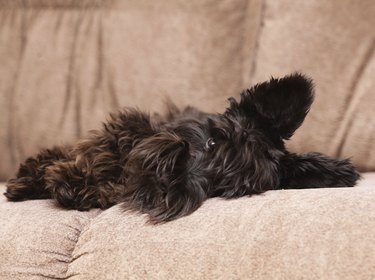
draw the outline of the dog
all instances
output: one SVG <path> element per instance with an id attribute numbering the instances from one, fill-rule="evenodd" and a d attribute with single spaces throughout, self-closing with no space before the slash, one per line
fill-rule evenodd
<path id="1" fill-rule="evenodd" d="M 107 208 L 121 202 L 126 209 L 148 214 L 150 223 L 167 222 L 190 214 L 200 207 L 205 200 L 212 197 L 234 198 L 262 193 L 269 190 L 335 187 L 353 187 L 360 176 L 349 159 L 340 160 L 317 153 L 296 154 L 286 150 L 284 141 L 290 139 L 303 122 L 313 101 L 314 93 L 312 80 L 299 73 L 294 73 L 287 76 L 258 84 L 242 92 L 239 101 L 231 97 L 224 113 L 210 114 L 189 106 L 181 110 L 170 102 L 166 114 L 151 116 L 137 109 L 130 108 L 111 114 L 100 130 L 92 131 L 90 135 L 74 145 L 57 147 L 43 150 L 34 157 L 30 157 L 20 166 L 15 178 L 8 180 L 5 195 L 9 201 L 20 201 L 32 199 L 55 199 L 62 207 L 84 211 L 93 208 Z"/>

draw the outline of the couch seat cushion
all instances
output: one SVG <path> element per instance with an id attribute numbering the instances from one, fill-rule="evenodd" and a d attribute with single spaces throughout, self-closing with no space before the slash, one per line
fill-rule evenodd
<path id="1" fill-rule="evenodd" d="M 133 213 L 126 213 L 119 204 L 102 213 L 94 219 L 87 230 L 82 233 L 73 254 L 73 259 L 67 274 L 70 280 L 85 279 L 375 279 L 375 176 L 367 175 L 358 187 L 351 188 L 293 190 L 270 191 L 262 195 L 232 200 L 210 199 L 197 211 L 190 216 L 168 223 L 156 226 L 148 224 L 145 216 Z"/>
<path id="2" fill-rule="evenodd" d="M 89 223 L 91 219 L 99 213 L 97 209 L 89 212 L 83 212 L 63 210 L 57 207 L 53 201 L 49 200 L 39 200 L 20 202 L 15 203 L 7 202 L 4 196 L 0 195 L 0 279 L 64 279 L 69 264 L 72 260 L 72 252 L 82 231 Z M 1 191 L 5 189 L 0 187 Z"/>

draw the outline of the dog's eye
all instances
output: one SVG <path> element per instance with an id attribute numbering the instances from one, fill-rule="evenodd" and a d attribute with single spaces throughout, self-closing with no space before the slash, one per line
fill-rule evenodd
<path id="1" fill-rule="evenodd" d="M 212 150 L 215 145 L 215 142 L 213 138 L 209 138 L 206 143 L 205 145 L 205 149 L 208 151 Z"/>

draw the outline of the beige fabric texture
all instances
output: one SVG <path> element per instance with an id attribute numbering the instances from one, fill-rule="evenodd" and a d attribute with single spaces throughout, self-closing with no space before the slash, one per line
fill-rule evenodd
<path id="1" fill-rule="evenodd" d="M 317 151 L 344 158 L 351 157 L 356 165 L 363 170 L 375 170 L 375 120 L 374 116 L 375 98 L 375 28 L 375 2 L 371 0 L 358 1 L 344 0 L 330 1 L 312 0 L 306 1 L 284 0 L 280 1 L 266 0 L 263 7 L 263 27 L 260 32 L 254 72 L 251 76 L 252 83 L 269 78 L 272 75 L 278 77 L 294 71 L 302 71 L 314 79 L 316 86 L 316 99 L 308 116 L 305 123 L 289 143 L 289 147 L 297 151 Z"/>
<path id="2" fill-rule="evenodd" d="M 375 279 L 375 173 L 365 175 L 359 187 L 344 189 L 287 190 L 271 191 L 261 195 L 232 200 L 210 199 L 203 206 L 190 216 L 162 225 L 149 225 L 145 216 L 133 213 L 126 213 L 119 205 L 102 212 L 95 210 L 88 213 L 59 209 L 49 200 L 42 200 L 17 203 L 5 202 L 4 198 L 0 198 L 0 250 L 2 257 L 0 264 L 0 279 L 8 280 L 21 279 L 118 279 Z"/>
<path id="3" fill-rule="evenodd" d="M 72 253 L 82 231 L 90 222 L 93 217 L 98 214 L 98 210 L 93 210 L 89 212 L 83 212 L 63 210 L 55 206 L 54 202 L 50 200 L 40 201 L 28 201 L 20 203 L 7 203 L 5 197 L 1 194 L 0 201 L 0 279 L 4 280 L 23 279 L 64 279 L 69 265 L 72 261 Z M 1 193 L 5 190 L 5 186 L 0 186 Z"/>
<path id="4" fill-rule="evenodd" d="M 141 0 L 0 0 L 0 104 L 2 111 L 0 122 L 0 181 L 10 177 L 20 161 L 40 148 L 72 141 L 84 135 L 88 129 L 98 127 L 109 111 L 125 106 L 135 106 L 153 112 L 162 110 L 163 99 L 168 96 L 180 106 L 190 104 L 211 112 L 224 110 L 227 96 L 237 96 L 242 88 L 269 78 L 298 70 L 310 75 L 316 81 L 316 101 L 304 125 L 288 145 L 294 151 L 318 151 L 340 157 L 351 157 L 362 170 L 375 170 L 374 61 L 375 3 L 370 0 L 355 1 L 345 0 L 274 1 L 268 0 L 165 0 L 161 1 Z M 77 212 L 60 209 L 50 200 L 11 203 L 0 197 L 0 279 L 303 279 L 375 279 L 375 174 L 367 174 L 359 187 L 347 189 L 333 189 L 274 191 L 257 196 L 232 200 L 211 199 L 191 216 L 159 226 L 147 225 L 145 216 L 124 212 L 119 205 L 104 211 Z"/>
<path id="5" fill-rule="evenodd" d="M 109 111 L 125 106 L 135 106 L 151 112 L 162 110 L 165 97 L 169 96 L 179 106 L 190 104 L 209 111 L 223 111 L 228 96 L 239 92 L 244 83 L 242 72 L 251 65 L 255 43 L 259 3 L 245 0 L 231 1 L 192 0 L 141 1 L 137 0 L 116 1 L 52 1 L 26 1 L 0 1 L 0 78 L 0 105 L 5 108 L 4 117 L 0 119 L 0 150 L 4 151 L 0 160 L 0 179 L 9 178 L 19 161 L 43 147 L 69 142 L 85 134 L 87 130 L 97 127 L 105 118 Z"/>
<path id="6" fill-rule="evenodd" d="M 326 1 L 320 0 L 306 1 L 218 0 L 166 0 L 162 1 L 134 0 L 49 1 L 43 0 L 0 0 L 0 106 L 4 108 L 0 124 L 0 179 L 7 179 L 13 174 L 19 162 L 42 147 L 70 142 L 86 134 L 87 130 L 98 127 L 109 111 L 125 106 L 135 106 L 152 112 L 161 111 L 164 98 L 168 96 L 180 106 L 191 104 L 207 111 L 223 111 L 228 96 L 238 96 L 241 89 L 274 76 L 279 76 L 298 70 L 306 73 L 315 79 L 317 98 L 310 115 L 289 146 L 297 152 L 314 150 L 341 157 L 353 157 L 355 163 L 364 170 L 375 170 L 375 121 L 373 117 L 374 95 L 374 45 L 375 5 L 372 0 L 355 1 L 345 0 Z"/>

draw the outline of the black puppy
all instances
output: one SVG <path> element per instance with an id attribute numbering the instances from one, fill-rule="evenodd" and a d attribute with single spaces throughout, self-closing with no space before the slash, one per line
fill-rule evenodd
<path id="1" fill-rule="evenodd" d="M 57 147 L 41 151 L 38 155 L 27 159 L 20 167 L 16 177 L 8 181 L 5 196 L 12 201 L 47 198 L 55 198 L 62 207 L 82 210 L 87 210 L 94 207 L 107 208 L 118 203 L 123 203 L 126 208 L 148 214 L 152 222 L 166 222 L 190 214 L 198 208 L 207 198 L 214 197 L 232 198 L 255 194 L 274 189 L 337 187 L 352 187 L 360 176 L 348 160 L 339 160 L 316 153 L 299 155 L 286 151 L 283 141 L 290 138 L 303 121 L 313 100 L 313 87 L 311 81 L 300 74 L 293 74 L 280 79 L 272 79 L 242 92 L 240 101 L 230 98 L 230 105 L 223 114 L 206 114 L 190 106 L 181 111 L 171 104 L 165 117 L 153 117 L 134 109 L 126 109 L 116 114 L 112 114 L 101 130 L 95 131 L 87 138 L 72 146 Z"/>

